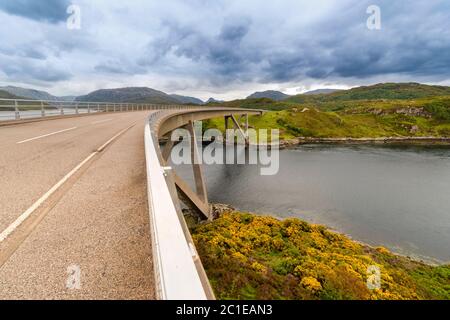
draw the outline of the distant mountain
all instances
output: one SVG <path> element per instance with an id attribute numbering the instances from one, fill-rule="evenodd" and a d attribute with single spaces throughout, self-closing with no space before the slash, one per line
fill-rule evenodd
<path id="1" fill-rule="evenodd" d="M 307 102 L 319 102 L 361 100 L 374 100 L 415 99 L 429 97 L 450 95 L 450 87 L 444 86 L 427 85 L 416 83 L 382 83 L 369 86 L 363 86 L 346 90 L 342 90 L 327 94 L 306 95 L 304 94 L 293 96 L 287 99 L 288 102 L 304 103 Z"/>
<path id="2" fill-rule="evenodd" d="M 23 99 L 23 97 L 20 97 L 12 94 L 6 91 L 2 90 L 0 90 L 0 98 L 3 99 Z"/>
<path id="3" fill-rule="evenodd" d="M 194 97 L 184 96 L 175 94 L 169 95 L 161 91 L 145 87 L 133 87 L 110 89 L 101 89 L 82 96 L 55 96 L 47 92 L 38 90 L 13 86 L 0 87 L 1 93 L 0 98 L 16 98 L 40 100 L 61 101 L 73 102 L 74 101 L 113 102 L 140 102 L 160 104 L 195 104 L 202 105 L 203 101 Z"/>
<path id="4" fill-rule="evenodd" d="M 75 101 L 85 102 L 89 101 L 96 102 L 122 102 L 137 103 L 141 102 L 144 103 L 167 104 L 179 104 L 180 101 L 169 95 L 161 91 L 160 91 L 146 87 L 125 87 L 127 88 L 103 89 L 97 90 L 90 93 L 86 95 L 77 97 Z"/>
<path id="5" fill-rule="evenodd" d="M 290 97 L 290 96 L 279 91 L 270 90 L 266 90 L 268 91 L 256 92 L 248 96 L 246 99 L 266 98 L 268 98 L 277 101 L 283 100 Z"/>
<path id="6" fill-rule="evenodd" d="M 175 94 L 170 94 L 171 97 L 179 101 L 180 103 L 185 104 L 193 104 L 202 105 L 204 102 L 201 100 L 197 98 L 188 96 L 184 96 Z"/>
<path id="7" fill-rule="evenodd" d="M 60 96 L 58 97 L 57 97 L 59 101 L 64 101 L 71 102 L 76 101 L 74 100 L 78 97 L 76 96 Z"/>
<path id="8" fill-rule="evenodd" d="M 450 87 L 444 86 L 438 86 L 415 83 L 381 83 L 370 86 L 363 86 L 347 90 L 336 92 L 328 96 L 334 96 L 334 99 L 341 100 L 362 100 L 385 99 L 413 99 L 425 97 L 450 95 Z"/>
<path id="9" fill-rule="evenodd" d="M 5 87 L 0 87 L 0 89 L 13 95 L 21 97 L 23 99 L 43 100 L 58 101 L 68 101 L 70 102 L 75 100 L 76 96 L 60 96 L 62 97 L 55 96 L 45 91 L 38 90 L 27 88 L 12 86 L 3 86 Z"/>
<path id="10" fill-rule="evenodd" d="M 313 90 L 302 93 L 305 95 L 310 95 L 323 94 L 327 94 L 339 91 L 343 91 L 340 89 L 315 89 L 317 90 Z"/>
<path id="11" fill-rule="evenodd" d="M 217 100 L 211 97 L 205 102 L 205 104 L 214 103 L 222 103 L 225 101 L 221 100 Z"/>
<path id="12" fill-rule="evenodd" d="M 0 90 L 2 90 L 14 95 L 29 99 L 38 100 L 58 100 L 58 97 L 52 95 L 47 92 L 33 89 L 19 87 L 13 86 L 3 86 L 5 87 L 0 87 Z"/>

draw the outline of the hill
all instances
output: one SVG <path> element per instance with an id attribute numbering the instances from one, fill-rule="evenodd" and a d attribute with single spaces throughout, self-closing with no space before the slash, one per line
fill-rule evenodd
<path id="1" fill-rule="evenodd" d="M 303 93 L 303 95 L 310 95 L 323 94 L 327 94 L 339 91 L 343 91 L 340 89 L 318 89 L 309 91 Z"/>
<path id="2" fill-rule="evenodd" d="M 28 88 L 19 87 L 15 86 L 5 86 L 0 88 L 1 91 L 7 92 L 12 95 L 17 97 L 21 97 L 23 99 L 41 100 L 58 101 L 66 101 L 70 102 L 75 100 L 77 96 L 56 96 L 44 91 Z"/>
<path id="3" fill-rule="evenodd" d="M 250 99 L 267 98 L 272 100 L 277 101 L 283 100 L 289 98 L 290 96 L 279 91 L 270 90 L 266 90 L 268 91 L 256 92 L 248 96 L 246 99 Z"/>
<path id="4" fill-rule="evenodd" d="M 18 87 L 14 86 L 3 86 L 5 87 L 0 87 L 0 90 L 2 90 L 7 92 L 13 95 L 22 97 L 26 99 L 41 100 L 49 100 L 53 101 L 58 100 L 60 99 L 56 96 L 52 95 L 49 93 L 44 91 L 27 88 Z"/>
<path id="5" fill-rule="evenodd" d="M 199 99 L 194 97 L 186 96 L 175 94 L 170 94 L 171 97 L 177 100 L 182 104 L 192 104 L 201 105 L 204 103 L 203 101 Z"/>
<path id="6" fill-rule="evenodd" d="M 57 97 L 59 101 L 73 102 L 78 97 L 76 96 L 68 95 L 70 96 L 61 96 Z"/>
<path id="7" fill-rule="evenodd" d="M 213 99 L 215 98 L 210 97 L 205 103 L 206 104 L 214 104 L 221 103 L 225 103 L 225 101 L 219 100 Z"/>
<path id="8" fill-rule="evenodd" d="M 415 83 L 382 83 L 370 86 L 363 86 L 347 90 L 342 90 L 328 94 L 306 95 L 298 95 L 288 98 L 286 101 L 300 103 L 309 103 L 314 102 L 318 103 L 331 102 L 337 102 L 357 100 L 382 100 L 415 99 L 429 97 L 450 95 L 450 87 L 444 86 L 438 86 Z"/>
<path id="9" fill-rule="evenodd" d="M 125 87 L 127 88 L 103 89 L 97 90 L 90 93 L 86 95 L 77 97 L 75 101 L 85 102 L 89 101 L 96 102 L 118 102 L 141 103 L 170 104 L 179 104 L 180 101 L 161 91 L 145 87 Z"/>
<path id="10" fill-rule="evenodd" d="M 299 94 L 280 101 L 276 101 L 269 98 L 258 98 L 234 100 L 221 103 L 222 106 L 227 107 L 257 108 L 275 111 L 284 110 L 296 107 L 301 108 L 305 107 L 318 109 L 324 111 L 338 111 L 365 105 L 375 102 L 379 102 L 388 105 L 395 103 L 395 101 L 410 101 L 413 103 L 417 100 L 429 98 L 436 98 L 450 96 L 450 87 L 427 85 L 415 83 L 386 83 L 370 86 L 364 86 L 346 90 L 340 90 L 329 93 Z M 445 104 L 437 107 L 445 111 Z"/>
<path id="11" fill-rule="evenodd" d="M 222 105 L 229 107 L 260 108 L 277 112 L 267 112 L 262 116 L 250 116 L 250 125 L 256 129 L 264 129 L 275 128 L 280 129 L 281 139 L 288 139 L 299 137 L 324 138 L 368 138 L 391 137 L 450 137 L 450 95 L 415 99 L 379 100 L 355 100 L 338 103 L 305 103 L 299 104 L 285 101 L 275 102 L 269 99 L 263 99 L 245 100 L 228 102 Z M 223 119 L 206 121 L 208 126 L 223 129 Z"/>
<path id="12" fill-rule="evenodd" d="M 0 98 L 5 99 L 23 99 L 23 97 L 20 97 L 3 90 L 0 90 Z"/>
<path id="13" fill-rule="evenodd" d="M 294 107 L 297 105 L 296 103 L 288 102 L 285 100 L 279 101 L 275 101 L 269 98 L 250 98 L 246 99 L 241 99 L 229 101 L 220 102 L 216 103 L 224 107 L 230 107 L 254 109 L 263 109 L 275 111 L 278 110 L 283 110 Z"/>
<path id="14" fill-rule="evenodd" d="M 166 94 L 165 92 L 146 87 L 124 87 L 126 88 L 102 89 L 94 91 L 86 95 L 77 97 L 74 101 L 86 102 L 90 101 L 95 102 L 118 102 L 141 103 L 168 104 L 196 104 L 200 105 L 204 103 L 202 100 L 192 97 L 173 94 Z"/>

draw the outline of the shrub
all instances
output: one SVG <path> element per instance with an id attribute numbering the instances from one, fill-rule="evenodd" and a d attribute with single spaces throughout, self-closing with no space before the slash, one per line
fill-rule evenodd
<path id="1" fill-rule="evenodd" d="M 192 235 L 203 264 L 218 298 L 225 299 L 450 299 L 450 266 L 433 267 L 394 254 L 382 247 L 374 248 L 357 243 L 343 235 L 332 232 L 322 226 L 309 224 L 298 219 L 277 220 L 271 217 L 229 212 L 212 222 L 195 226 L 192 230 Z M 369 290 L 366 285 L 368 266 L 375 265 L 380 268 L 382 288 L 375 290 Z"/>

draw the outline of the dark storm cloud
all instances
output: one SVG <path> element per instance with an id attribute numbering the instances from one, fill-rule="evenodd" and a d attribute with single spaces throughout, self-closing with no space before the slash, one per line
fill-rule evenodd
<path id="1" fill-rule="evenodd" d="M 0 3 L 0 9 L 10 14 L 16 15 L 39 21 L 47 21 L 52 23 L 56 23 L 67 19 L 67 14 L 66 12 L 67 8 L 71 3 L 67 0 L 2 0 Z"/>
<path id="2" fill-rule="evenodd" d="M 194 86 L 200 83 L 209 89 L 219 91 L 226 87 L 239 88 L 248 84 L 288 84 L 292 87 L 306 82 L 313 83 L 333 82 L 343 84 L 366 83 L 374 79 L 409 79 L 416 81 L 450 80 L 450 1 L 442 0 L 429 1 L 347 0 L 334 1 L 330 0 L 281 0 L 276 2 L 219 0 L 215 1 L 193 0 L 173 0 L 169 2 L 144 0 L 125 3 L 118 1 L 98 1 L 76 0 L 82 10 L 82 29 L 77 31 L 68 31 L 63 24 L 40 23 L 40 21 L 55 22 L 66 20 L 68 1 L 20 1 L 1 1 L 0 9 L 10 14 L 4 16 L 12 22 L 19 21 L 10 31 L 1 30 L 0 55 L 9 56 L 14 67 L 0 67 L 3 74 L 20 78 L 20 71 L 17 65 L 25 61 L 41 71 L 42 66 L 52 66 L 46 76 L 44 72 L 23 73 L 23 78 L 70 79 L 70 75 L 88 77 L 95 83 L 101 84 L 110 79 L 128 85 L 137 78 L 164 79 L 165 83 L 177 83 L 178 88 L 190 83 Z M 374 4 L 381 8 L 381 30 L 369 30 L 366 25 L 367 17 L 366 9 Z M 37 32 L 19 31 L 17 27 L 25 23 L 14 15 L 30 18 Z M 55 67 L 50 61 L 59 61 Z"/>
<path id="3" fill-rule="evenodd" d="M 9 79 L 17 81 L 24 80 L 32 81 L 53 82 L 66 80 L 70 79 L 72 75 L 69 72 L 55 67 L 50 64 L 39 64 L 31 63 L 27 61 L 23 61 L 19 64 L 13 64 L 7 63 L 3 65 L 1 71 L 6 74 Z"/>
<path id="4" fill-rule="evenodd" d="M 154 66 L 161 64 L 163 60 L 171 54 L 178 58 L 186 58 L 198 64 L 198 68 L 197 72 L 200 74 L 214 74 L 213 78 L 208 79 L 213 82 L 219 79 L 226 79 L 237 76 L 245 78 L 250 64 L 259 59 L 255 58 L 258 54 L 257 50 L 250 52 L 243 52 L 249 49 L 241 45 L 249 31 L 252 23 L 249 18 L 234 17 L 230 17 L 220 28 L 215 34 L 211 35 L 206 34 L 204 30 L 196 28 L 192 26 L 181 25 L 175 21 L 164 21 L 163 24 L 165 32 L 156 40 L 148 44 L 146 55 L 138 60 L 140 65 Z"/>
<path id="5" fill-rule="evenodd" d="M 94 68 L 96 71 L 107 74 L 128 75 L 145 74 L 147 70 L 140 66 L 124 60 L 119 59 L 117 60 L 111 60 L 97 64 Z"/>
<path id="6" fill-rule="evenodd" d="M 44 60 L 46 59 L 46 55 L 42 52 L 39 50 L 35 48 L 26 46 L 24 47 L 18 47 L 14 48 L 10 47 L 7 46 L 3 47 L 0 46 L 0 54 L 7 56 L 15 56 L 29 58 L 31 59 Z"/>
<path id="7" fill-rule="evenodd" d="M 267 55 L 268 65 L 263 71 L 263 79 L 268 82 L 291 81 L 300 80 L 304 78 L 323 79 L 330 77 L 339 78 L 369 78 L 373 76 L 392 74 L 406 75 L 450 75 L 450 57 L 448 53 L 450 49 L 450 8 L 448 3 L 439 2 L 417 5 L 410 3 L 403 2 L 404 6 L 393 12 L 390 3 L 383 1 L 377 1 L 381 8 L 382 18 L 382 30 L 368 30 L 365 23 L 368 15 L 360 14 L 366 12 L 360 9 L 367 8 L 369 1 L 358 6 L 358 10 L 349 10 L 344 13 L 321 21 L 319 25 L 310 26 L 311 37 L 303 37 L 300 42 L 293 41 L 287 51 L 268 50 Z M 335 38 L 330 38 L 330 33 Z"/>
<path id="8" fill-rule="evenodd" d="M 266 20 L 274 25 L 273 33 L 259 34 L 269 30 L 261 23 L 265 20 L 252 21 L 251 16 L 241 12 L 235 16 L 227 16 L 218 32 L 212 34 L 201 28 L 201 23 L 194 25 L 184 25 L 172 20 L 163 24 L 165 32 L 160 39 L 149 44 L 146 64 L 155 65 L 165 60 L 167 64 L 170 55 L 186 58 L 198 64 L 199 72 L 205 74 L 213 84 L 234 79 L 242 81 L 254 79 L 260 82 L 287 82 L 300 81 L 306 78 L 318 79 L 335 78 L 368 78 L 379 75 L 388 74 L 432 75 L 437 74 L 450 75 L 449 51 L 450 47 L 450 34 L 449 5 L 442 1 L 424 3 L 401 1 L 394 3 L 390 1 L 375 1 L 381 8 L 382 20 L 382 30 L 369 30 L 365 24 L 369 16 L 365 11 L 374 1 L 348 2 L 296 31 L 296 20 L 292 21 L 292 28 L 284 30 L 284 35 L 277 32 L 277 21 L 281 27 L 286 21 L 277 12 L 273 12 Z M 252 36 L 267 37 L 265 42 L 255 42 Z M 300 11 L 297 18 L 300 22 L 303 18 Z M 201 72 L 202 68 L 210 72 Z"/>

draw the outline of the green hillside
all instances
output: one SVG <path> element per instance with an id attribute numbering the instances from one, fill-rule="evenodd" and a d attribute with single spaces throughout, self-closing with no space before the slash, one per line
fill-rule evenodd
<path id="1" fill-rule="evenodd" d="M 337 138 L 351 137 L 356 138 L 363 138 L 421 136 L 450 137 L 450 96 L 436 97 L 407 100 L 347 101 L 344 108 L 326 109 L 318 107 L 314 104 L 285 104 L 283 108 L 278 111 L 270 111 L 261 116 L 251 116 L 249 123 L 254 129 L 280 129 L 281 139 L 288 139 L 296 137 Z M 215 128 L 224 129 L 223 119 L 213 119 L 205 122 L 207 128 Z M 252 108 L 262 107 L 275 110 L 274 106 L 281 106 L 282 102 L 251 105 Z M 248 107 L 248 103 L 241 106 Z"/>
<path id="2" fill-rule="evenodd" d="M 297 105 L 297 103 L 295 103 L 284 101 L 275 101 L 268 98 L 253 98 L 249 99 L 242 99 L 230 101 L 223 102 L 219 104 L 217 103 L 209 103 L 208 106 L 215 106 L 219 105 L 223 107 L 239 108 L 256 109 L 262 109 L 275 111 L 278 110 L 284 110 L 293 107 Z"/>
<path id="3" fill-rule="evenodd" d="M 3 99 L 24 99 L 20 97 L 19 97 L 2 90 L 0 90 L 0 98 Z"/>
<path id="4" fill-rule="evenodd" d="M 0 106 L 4 106 L 0 109 L 0 111 L 9 111 L 14 110 L 14 102 L 12 101 L 6 101 L 0 100 Z M 0 90 L 0 99 L 25 99 L 25 98 L 14 95 L 6 91 L 2 90 Z"/>
<path id="5" fill-rule="evenodd" d="M 363 100 L 378 100 L 383 99 L 388 100 L 411 99 L 417 99 L 427 97 L 450 95 L 450 87 L 442 86 L 427 85 L 416 83 L 382 83 L 370 86 L 363 86 L 347 90 L 339 91 L 328 94 L 323 94 L 310 96 L 306 95 L 297 95 L 287 99 L 286 101 L 300 103 L 316 102 L 320 103 L 333 101 L 336 102 L 340 101 Z"/>
<path id="6" fill-rule="evenodd" d="M 250 117 L 250 125 L 256 129 L 280 129 L 282 139 L 288 139 L 296 137 L 333 138 L 366 138 L 389 137 L 417 137 L 421 136 L 450 137 L 450 87 L 433 86 L 411 83 L 401 84 L 382 84 L 326 94 L 312 95 L 302 95 L 281 101 L 274 101 L 266 98 L 238 100 L 222 103 L 221 106 L 270 110 L 261 117 L 257 116 Z M 223 129 L 223 119 L 214 119 L 206 121 L 206 128 L 212 127 Z"/>

